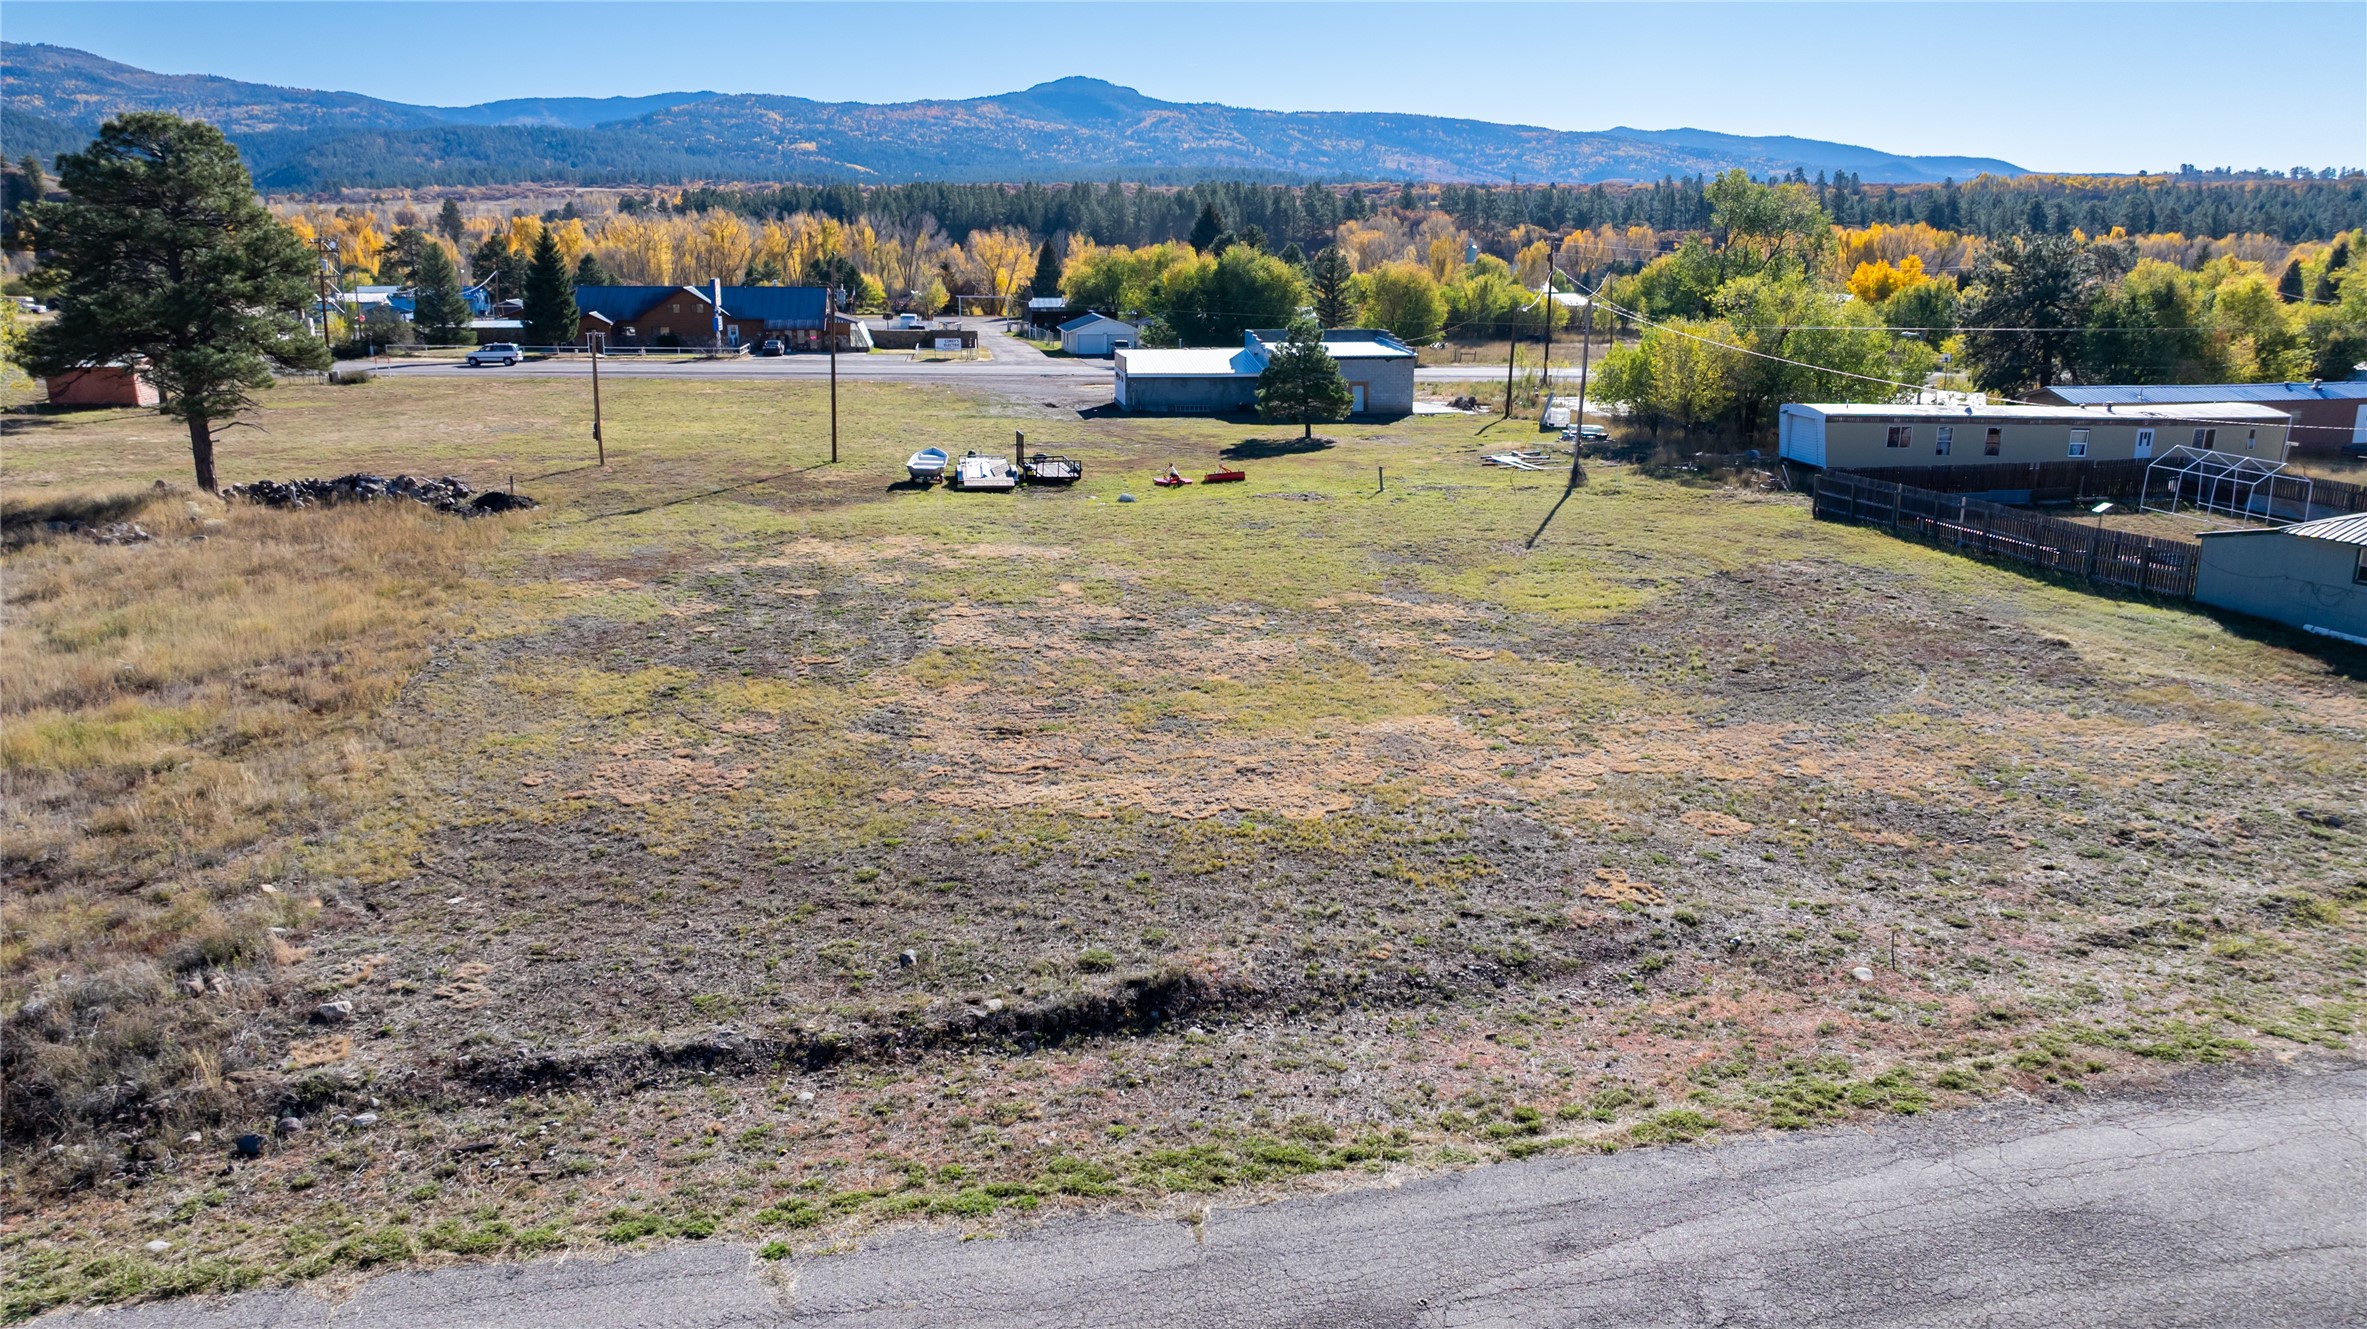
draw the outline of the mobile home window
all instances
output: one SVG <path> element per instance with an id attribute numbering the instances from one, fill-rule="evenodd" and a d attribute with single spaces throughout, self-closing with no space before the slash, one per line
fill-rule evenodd
<path id="1" fill-rule="evenodd" d="M 1992 427 L 1986 430 L 1984 445 L 1984 456 L 1997 456 L 2001 454 L 2002 428 Z"/>
<path id="2" fill-rule="evenodd" d="M 2090 430 L 2083 428 L 2069 430 L 2068 457 L 2081 458 L 2087 456 Z"/>
<path id="3" fill-rule="evenodd" d="M 2256 449 L 2257 435 L 2257 429 L 2247 429 L 2246 444 L 2246 451 L 2252 451 Z"/>
<path id="4" fill-rule="evenodd" d="M 1944 456 L 1951 454 L 1953 430 L 1952 426 L 1942 426 L 1937 428 L 1935 447 L 1935 455 Z"/>
<path id="5" fill-rule="evenodd" d="M 2215 448 L 2216 428 L 2196 428 L 2193 433 L 2193 446 L 2200 449 L 2210 450 Z"/>
<path id="6" fill-rule="evenodd" d="M 1905 448 L 1911 446 L 1913 430 L 1912 426 L 1901 426 L 1896 425 L 1888 427 L 1886 446 L 1890 448 Z"/>
<path id="7" fill-rule="evenodd" d="M 2357 564 L 2354 571 L 2354 584 L 2367 585 L 2367 547 L 2362 547 Z"/>

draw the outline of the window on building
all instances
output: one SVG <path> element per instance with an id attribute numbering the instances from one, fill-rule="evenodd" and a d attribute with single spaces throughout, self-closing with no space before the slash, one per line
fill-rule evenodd
<path id="1" fill-rule="evenodd" d="M 1935 455 L 1946 456 L 1951 453 L 1953 429 L 1951 426 L 1942 426 L 1937 428 L 1935 447 Z"/>
<path id="2" fill-rule="evenodd" d="M 2001 454 L 2002 432 L 2001 428 L 1991 427 L 1986 430 L 1984 445 L 1984 455 L 1993 457 Z"/>
<path id="3" fill-rule="evenodd" d="M 1895 425 L 1888 428 L 1886 446 L 1890 448 L 1905 448 L 1911 446 L 1912 441 L 1913 427 Z"/>
<path id="4" fill-rule="evenodd" d="M 2085 428 L 2070 429 L 2067 456 L 2074 458 L 2082 458 L 2087 455 L 2090 435 L 2090 430 Z"/>
<path id="5" fill-rule="evenodd" d="M 681 308 L 679 302 L 670 303 L 669 310 L 669 314 L 677 314 L 681 313 Z"/>
<path id="6" fill-rule="evenodd" d="M 2367 546 L 2362 546 L 2354 572 L 2354 584 L 2367 585 Z"/>
<path id="7" fill-rule="evenodd" d="M 671 330 L 670 326 L 661 326 L 657 331 L 657 336 L 661 338 L 671 335 Z"/>
<path id="8" fill-rule="evenodd" d="M 2256 449 L 2257 437 L 2257 429 L 2247 429 L 2246 442 L 2246 451 L 2252 451 Z"/>
<path id="9" fill-rule="evenodd" d="M 2193 446 L 2200 449 L 2210 450 L 2215 449 L 2215 440 L 2216 430 L 2212 428 L 2196 428 L 2193 432 Z"/>

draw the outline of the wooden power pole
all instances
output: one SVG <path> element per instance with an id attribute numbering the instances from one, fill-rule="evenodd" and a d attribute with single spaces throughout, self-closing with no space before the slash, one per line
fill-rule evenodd
<path id="1" fill-rule="evenodd" d="M 591 357 L 592 398 L 594 413 L 592 430 L 598 450 L 598 465 L 605 469 L 605 450 L 600 389 L 600 362 L 604 336 L 596 330 L 586 335 Z"/>

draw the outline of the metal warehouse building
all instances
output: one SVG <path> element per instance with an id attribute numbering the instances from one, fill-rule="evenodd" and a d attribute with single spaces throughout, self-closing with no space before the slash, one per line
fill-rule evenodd
<path id="1" fill-rule="evenodd" d="M 2199 602 L 2367 645 L 2367 514 L 2349 514 L 2280 527 L 2204 532 L 2194 598 Z"/>
<path id="2" fill-rule="evenodd" d="M 1779 415 L 1780 455 L 1799 464 L 1840 470 L 2146 460 L 2179 446 L 2251 456 L 2272 464 L 2284 461 L 2290 420 L 2285 412 L 2261 404 L 2212 402 L 2122 407 L 2007 405 L 1785 404 Z"/>
<path id="3" fill-rule="evenodd" d="M 1143 414 L 1216 414 L 1253 409 L 1258 379 L 1274 349 L 1287 340 L 1286 330 L 1254 330 L 1246 332 L 1240 348 L 1124 349 L 1115 352 L 1115 401 L 1122 409 Z M 1387 332 L 1362 329 L 1325 330 L 1322 344 L 1335 360 L 1350 388 L 1353 415 L 1406 415 L 1413 411 L 1415 351 Z"/>

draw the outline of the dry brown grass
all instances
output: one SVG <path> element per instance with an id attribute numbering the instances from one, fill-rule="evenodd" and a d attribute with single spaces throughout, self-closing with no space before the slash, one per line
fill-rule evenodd
<path id="1" fill-rule="evenodd" d="M 0 871 L 8 879 L 0 983 L 14 1011 L 2 1060 L 12 1090 L 7 1132 L 15 1137 L 163 1111 L 176 1119 L 220 1105 L 223 1066 L 211 1057 L 242 1006 L 264 1000 L 279 966 L 301 956 L 272 945 L 268 929 L 302 921 L 311 902 L 257 884 L 275 873 L 290 837 L 334 817 L 368 774 L 377 744 L 366 723 L 400 688 L 467 593 L 468 563 L 498 537 L 498 523 L 467 524 L 410 506 L 287 513 L 235 508 L 155 490 L 62 500 L 17 512 L 0 611 Z M 44 529 L 43 519 L 77 516 L 136 522 L 156 538 L 117 546 Z M 171 1109 L 154 1107 L 195 1077 Z"/>

